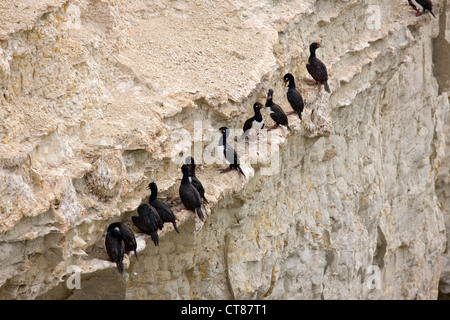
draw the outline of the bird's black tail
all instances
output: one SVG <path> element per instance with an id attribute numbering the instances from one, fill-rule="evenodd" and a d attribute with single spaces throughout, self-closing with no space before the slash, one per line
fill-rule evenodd
<path id="1" fill-rule="evenodd" d="M 306 102 L 308 101 L 304 100 L 303 99 L 302 104 L 299 108 L 297 114 L 298 112 L 299 119 L 302 120 L 302 114 L 306 104 L 308 103 Z"/>
<path id="2" fill-rule="evenodd" d="M 180 233 L 178 229 L 175 220 L 173 223 L 173 226 L 175 230 L 179 235 Z"/>
<path id="3" fill-rule="evenodd" d="M 291 131 L 292 131 L 292 130 L 288 124 L 286 124 L 288 130 Z"/>
<path id="4" fill-rule="evenodd" d="M 196 210 L 197 214 L 201 221 L 204 221 L 204 216 L 202 212 L 201 207 L 197 207 Z"/>
<path id="5" fill-rule="evenodd" d="M 137 250 L 134 250 L 136 259 L 139 261 L 138 254 L 137 255 Z"/>
<path id="6" fill-rule="evenodd" d="M 202 197 L 202 198 L 206 204 L 210 204 L 209 203 L 205 196 Z"/>
<path id="7" fill-rule="evenodd" d="M 116 261 L 116 265 L 118 270 L 120 274 L 123 274 L 124 272 L 123 261 Z"/>
<path id="8" fill-rule="evenodd" d="M 155 246 L 159 246 L 159 237 L 157 231 L 153 232 L 151 232 L 150 235 L 153 242 Z"/>
<path id="9" fill-rule="evenodd" d="M 436 17 L 432 11 L 430 9 L 430 12 L 435 19 Z"/>
<path id="10" fill-rule="evenodd" d="M 327 82 L 326 80 L 324 83 L 324 89 L 329 93 L 331 93 L 331 91 Z"/>

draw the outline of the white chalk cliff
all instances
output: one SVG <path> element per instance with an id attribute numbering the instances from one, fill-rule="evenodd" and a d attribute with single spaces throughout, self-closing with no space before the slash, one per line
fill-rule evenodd
<path id="1" fill-rule="evenodd" d="M 46 0 L 26 1 L 13 0 L 0 3 L 0 299 L 92 299 L 113 298 L 136 299 L 437 299 L 441 274 L 446 276 L 441 287 L 450 293 L 450 269 L 445 222 L 450 215 L 449 154 L 445 149 L 449 126 L 449 99 L 450 0 L 433 0 L 436 19 L 428 13 L 416 18 L 406 0 L 293 0 L 288 2 L 263 0 L 197 1 Z M 252 106 L 255 101 L 265 102 L 268 88 L 275 90 L 274 101 L 289 113 L 282 75 L 291 71 L 306 102 L 302 124 L 295 115 L 288 116 L 293 132 L 281 128 L 261 134 L 259 154 L 248 150 L 242 156 L 247 180 L 236 172 L 218 173 L 226 166 L 217 162 L 213 151 L 220 126 L 240 130 L 245 120 L 253 114 Z M 134 228 L 138 241 L 139 262 L 134 256 L 124 258 L 128 277 L 122 278 L 104 250 L 105 230 L 112 221 L 130 222 L 139 204 L 148 200 L 147 184 L 157 181 L 161 198 L 173 205 L 181 235 L 168 223 L 160 233 L 160 245 L 156 248 L 149 237 Z M 179 202 L 180 163 L 191 151 L 198 162 L 197 175 L 206 189 L 205 223 L 201 222 Z M 312 86 L 305 66 L 313 40 L 322 43 L 316 54 L 328 67 L 330 95 L 320 86 Z M 81 274 L 80 290 L 66 286 L 76 270 Z M 266 110 L 261 111 L 268 127 L 273 124 Z"/>

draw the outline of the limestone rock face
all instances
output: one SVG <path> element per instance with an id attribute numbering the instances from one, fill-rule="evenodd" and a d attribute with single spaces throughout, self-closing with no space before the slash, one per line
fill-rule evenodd
<path id="1" fill-rule="evenodd" d="M 190 1 L 36 0 L 33 4 L 15 0 L 0 4 L 0 285 L 1 299 L 103 299 L 437 299 L 441 267 L 447 241 L 444 200 L 448 198 L 448 176 L 440 168 L 446 161 L 445 148 L 449 120 L 448 81 L 448 1 L 434 1 L 435 20 L 429 13 L 417 18 L 406 1 L 333 1 L 297 0 L 286 3 L 269 1 Z M 238 138 L 255 101 L 265 102 L 268 89 L 274 89 L 274 100 L 287 112 L 291 111 L 282 78 L 287 71 L 293 74 L 306 103 L 301 123 L 296 115 L 289 115 L 290 132 L 282 127 L 261 133 L 256 141 L 236 143 L 246 178 L 233 171 L 221 174 L 219 170 L 226 167 L 216 149 L 220 127 L 226 125 Z M 177 234 L 169 223 L 159 232 L 160 245 L 156 248 L 149 237 L 135 228 L 140 260 L 125 256 L 126 278 L 121 278 L 103 248 L 106 227 L 115 220 L 130 223 L 140 203 L 148 201 L 150 181 L 158 182 L 159 197 L 173 206 L 181 234 Z M 201 222 L 179 201 L 180 165 L 190 153 L 197 160 L 197 174 L 206 189 L 205 222 Z M 323 43 L 316 55 L 328 66 L 331 94 L 313 85 L 305 66 L 312 41 Z M 74 273 L 80 276 L 80 289 L 70 286 Z M 267 112 L 262 111 L 267 127 L 274 125 Z"/>

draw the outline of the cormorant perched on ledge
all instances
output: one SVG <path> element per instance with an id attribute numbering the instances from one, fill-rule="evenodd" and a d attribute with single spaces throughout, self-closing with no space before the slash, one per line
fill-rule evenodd
<path id="1" fill-rule="evenodd" d="M 123 264 L 124 250 L 124 244 L 122 236 L 119 227 L 115 226 L 110 228 L 109 225 L 107 232 L 105 240 L 105 244 L 106 250 L 110 260 L 116 263 L 117 268 L 120 274 L 123 274 L 124 270 Z"/>
<path id="2" fill-rule="evenodd" d="M 199 193 L 201 197 L 207 204 L 209 203 L 206 198 L 205 196 L 205 192 L 204 188 L 202 184 L 196 176 L 195 170 L 196 166 L 194 158 L 190 156 L 188 156 L 185 160 L 189 170 L 189 179 L 191 183 L 196 189 Z"/>
<path id="3" fill-rule="evenodd" d="M 267 99 L 265 105 L 266 109 L 270 115 L 271 117 L 275 122 L 276 123 L 270 130 L 277 128 L 279 124 L 280 125 L 286 126 L 290 131 L 292 130 L 289 126 L 287 116 L 279 105 L 274 103 L 273 100 L 273 95 L 274 91 L 271 89 L 269 89 Z"/>
<path id="4" fill-rule="evenodd" d="M 161 219 L 163 223 L 166 222 L 172 223 L 175 230 L 178 234 L 180 233 L 177 227 L 176 222 L 176 218 L 170 206 L 163 202 L 157 199 L 157 195 L 158 191 L 157 186 L 155 182 L 151 182 L 147 188 L 151 190 L 151 194 L 149 198 L 149 205 L 153 207 L 157 212 Z"/>
<path id="5" fill-rule="evenodd" d="M 293 113 L 297 113 L 301 121 L 302 119 L 302 112 L 304 108 L 304 104 L 303 99 L 300 93 L 296 88 L 294 77 L 291 73 L 288 73 L 284 75 L 283 79 L 284 81 L 287 85 L 287 89 L 286 93 L 288 101 L 294 111 L 292 112 L 287 113 L 287 115 L 289 115 Z"/>
<path id="6" fill-rule="evenodd" d="M 316 49 L 320 47 L 320 43 L 315 42 L 310 45 L 310 56 L 306 65 L 308 71 L 315 81 L 324 85 L 325 90 L 329 93 L 331 92 L 329 86 L 327 82 L 328 78 L 327 70 L 325 64 L 320 60 L 316 56 Z"/>
<path id="7" fill-rule="evenodd" d="M 249 135 L 249 134 L 252 128 L 257 134 L 264 126 L 264 121 L 262 115 L 260 111 L 263 106 L 260 102 L 255 102 L 253 106 L 254 114 L 251 118 L 247 119 L 244 124 L 243 129 L 244 132 L 240 139 L 244 138 Z"/>
<path id="8" fill-rule="evenodd" d="M 157 247 L 159 244 L 159 237 L 157 232 L 158 228 L 162 230 L 163 223 L 156 210 L 151 206 L 147 204 L 140 204 L 137 210 L 138 216 L 132 216 L 132 220 L 135 226 L 145 233 L 151 236 L 153 242 Z"/>
<path id="9" fill-rule="evenodd" d="M 197 214 L 201 221 L 204 221 L 204 217 L 202 212 L 201 205 L 202 205 L 200 195 L 193 185 L 191 183 L 189 179 L 189 169 L 186 165 L 182 165 L 181 169 L 183 174 L 182 180 L 180 184 L 179 191 L 179 195 L 182 202 L 185 207 L 189 210 Z"/>
<path id="10" fill-rule="evenodd" d="M 225 170 L 221 173 L 230 171 L 231 169 L 235 169 L 245 177 L 246 177 L 245 174 L 241 168 L 239 158 L 235 150 L 227 144 L 227 138 L 229 129 L 226 127 L 222 127 L 218 129 L 222 133 L 222 137 L 219 139 L 218 150 L 218 151 L 223 153 L 224 156 L 227 163 L 229 163 L 229 169 Z"/>
<path id="11" fill-rule="evenodd" d="M 432 1 L 430 0 L 408 0 L 408 2 L 412 8 L 413 7 L 417 12 L 416 11 L 416 16 L 421 16 L 425 11 L 429 11 L 433 16 L 435 18 L 436 18 L 433 12 L 432 11 Z M 420 12 L 416 5 L 419 5 L 421 8 L 422 6 L 422 12 Z"/>
<path id="12" fill-rule="evenodd" d="M 107 231 L 109 231 L 117 227 L 119 230 L 121 234 L 123 240 L 124 246 L 124 252 L 129 255 L 130 251 L 134 251 L 136 257 L 139 261 L 138 257 L 136 249 L 137 249 L 137 244 L 136 239 L 132 230 L 126 223 L 122 222 L 114 222 L 116 223 L 111 223 L 108 228 Z"/>

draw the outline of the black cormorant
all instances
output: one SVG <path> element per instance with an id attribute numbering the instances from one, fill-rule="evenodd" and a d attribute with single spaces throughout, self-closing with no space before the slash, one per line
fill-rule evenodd
<path id="1" fill-rule="evenodd" d="M 204 202 L 208 204 L 209 203 L 206 198 L 205 196 L 205 192 L 204 188 L 202 184 L 196 176 L 195 170 L 196 166 L 194 158 L 190 156 L 188 156 L 185 160 L 189 170 L 189 178 L 191 183 L 196 189 L 199 193 Z"/>
<path id="2" fill-rule="evenodd" d="M 273 97 L 274 91 L 271 89 L 269 89 L 267 99 L 265 105 L 266 110 L 270 115 L 271 117 L 275 122 L 276 123 L 270 130 L 277 128 L 279 124 L 280 125 L 286 126 L 290 131 L 292 130 L 289 126 L 287 116 L 279 105 L 274 103 L 273 101 Z"/>
<path id="3" fill-rule="evenodd" d="M 107 233 L 105 239 L 105 244 L 106 250 L 110 260 L 116 263 L 117 268 L 120 274 L 124 273 L 123 259 L 124 255 L 124 249 L 125 251 L 124 245 L 123 238 L 121 233 L 119 227 L 110 228 L 108 227 Z"/>
<path id="4" fill-rule="evenodd" d="M 245 177 L 245 174 L 240 166 L 240 163 L 238 155 L 234 149 L 230 146 L 227 143 L 227 138 L 229 129 L 226 127 L 222 127 L 218 129 L 222 133 L 222 137 L 219 140 L 218 149 L 219 153 L 223 153 L 224 156 L 227 163 L 229 163 L 229 167 L 227 170 L 221 171 L 223 172 L 227 172 L 232 169 L 235 169 Z"/>
<path id="5" fill-rule="evenodd" d="M 310 45 L 310 56 L 308 62 L 306 66 L 309 73 L 313 78 L 317 82 L 323 84 L 326 91 L 330 93 L 331 92 L 329 86 L 327 82 L 328 78 L 327 69 L 324 63 L 316 57 L 316 49 L 320 47 L 320 43 L 315 42 Z"/>
<path id="6" fill-rule="evenodd" d="M 153 242 L 157 247 L 159 244 L 158 229 L 162 229 L 163 223 L 156 210 L 151 206 L 147 204 L 140 204 L 137 210 L 138 216 L 132 216 L 132 220 L 135 226 L 145 233 L 151 236 Z"/>
<path id="7" fill-rule="evenodd" d="M 124 244 L 124 252 L 129 255 L 130 251 L 134 251 L 136 257 L 139 261 L 138 257 L 136 249 L 137 249 L 137 244 L 135 236 L 132 230 L 126 223 L 122 222 L 114 222 L 116 223 L 111 223 L 108 228 L 108 232 L 109 231 L 117 227 L 119 230 L 121 234 Z"/>
<path id="8" fill-rule="evenodd" d="M 249 135 L 250 131 L 254 130 L 256 134 L 259 133 L 260 130 L 264 128 L 264 121 L 262 115 L 260 111 L 263 106 L 260 102 L 255 102 L 253 106 L 254 114 L 251 118 L 247 119 L 244 124 L 243 128 L 244 134 L 239 138 L 242 139 Z"/>
<path id="9" fill-rule="evenodd" d="M 302 119 L 302 112 L 304 108 L 304 102 L 302 97 L 300 93 L 296 88 L 294 77 L 291 73 L 288 73 L 284 75 L 283 79 L 284 81 L 287 85 L 287 89 L 286 93 L 288 101 L 294 111 L 286 114 L 289 115 L 293 113 L 297 113 L 301 121 Z"/>
<path id="10" fill-rule="evenodd" d="M 201 221 L 205 220 L 201 208 L 201 204 L 202 206 L 200 194 L 198 192 L 189 180 L 189 169 L 186 165 L 182 165 L 181 169 L 183 174 L 182 180 L 180 184 L 179 191 L 179 195 L 182 202 L 187 209 L 197 214 Z"/>
<path id="11" fill-rule="evenodd" d="M 163 223 L 166 222 L 172 223 L 175 230 L 178 234 L 180 233 L 177 227 L 176 222 L 176 218 L 170 206 L 163 202 L 157 199 L 157 195 L 158 191 L 157 186 L 155 182 L 151 182 L 147 188 L 151 190 L 151 194 L 149 198 L 149 205 L 153 207 L 157 212 Z"/>

